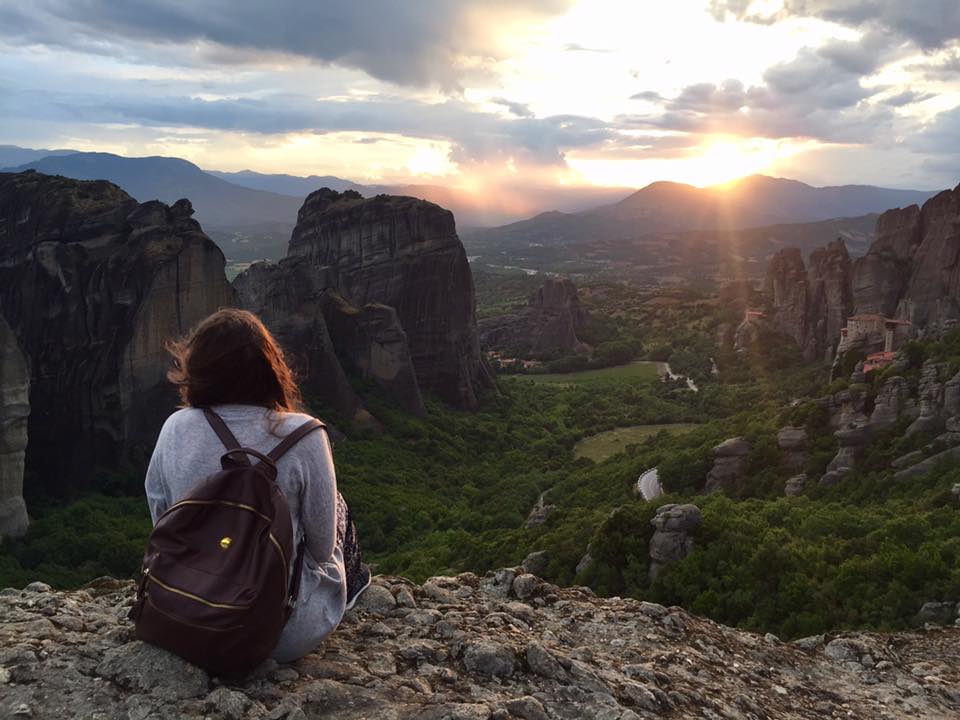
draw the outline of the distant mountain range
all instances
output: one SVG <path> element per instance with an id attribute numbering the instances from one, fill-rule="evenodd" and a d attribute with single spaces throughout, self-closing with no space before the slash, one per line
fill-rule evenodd
<path id="1" fill-rule="evenodd" d="M 197 218 L 234 262 L 282 256 L 304 197 L 324 185 L 337 190 L 354 189 L 367 196 L 383 193 L 420 197 L 452 210 L 469 252 L 496 258 L 500 264 L 526 266 L 532 256 L 589 256 L 600 261 L 627 251 L 638 257 L 669 255 L 671 233 L 705 233 L 722 244 L 727 231 L 778 226 L 771 248 L 785 236 L 816 239 L 816 245 L 833 238 L 819 238 L 826 228 L 802 227 L 786 230 L 784 226 L 819 222 L 834 218 L 853 218 L 852 224 L 836 221 L 865 243 L 863 216 L 924 201 L 934 193 L 867 186 L 813 187 L 800 182 L 758 175 L 720 186 L 704 188 L 661 181 L 634 192 L 620 187 L 506 187 L 474 194 L 456 188 L 437 185 L 364 185 L 341 177 L 206 171 L 184 159 L 168 157 L 129 158 L 107 153 L 76 152 L 69 150 L 38 150 L 0 145 L 0 167 L 14 172 L 28 169 L 80 179 L 107 179 L 117 184 L 141 202 L 156 198 L 169 203 L 185 196 L 192 201 Z M 766 252 L 762 232 L 747 233 L 751 254 Z M 495 228 L 488 225 L 526 215 L 544 208 L 559 208 Z"/>
<path id="2" fill-rule="evenodd" d="M 470 233 L 472 237 L 518 243 L 577 244 L 599 241 L 634 240 L 670 232 L 697 230 L 731 230 L 780 224 L 813 222 L 834 218 L 859 216 L 923 202 L 935 192 L 890 189 L 868 186 L 845 186 L 816 188 L 797 181 L 754 175 L 729 184 L 704 188 L 669 182 L 652 183 L 617 203 L 576 213 L 547 212 L 526 220 L 494 228 L 478 229 Z"/>

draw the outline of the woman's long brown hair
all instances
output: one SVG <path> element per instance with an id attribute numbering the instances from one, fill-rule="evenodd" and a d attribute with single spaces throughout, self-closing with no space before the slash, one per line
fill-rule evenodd
<path id="1" fill-rule="evenodd" d="M 167 348 L 173 357 L 173 367 L 166 376 L 178 388 L 182 405 L 196 407 L 224 404 L 240 404 L 260 406 L 279 411 L 299 411 L 302 405 L 302 399 L 292 371 L 285 360 L 282 349 L 261 321 L 252 313 L 236 309 L 221 309 L 200 322 L 185 338 L 167 343 Z"/>

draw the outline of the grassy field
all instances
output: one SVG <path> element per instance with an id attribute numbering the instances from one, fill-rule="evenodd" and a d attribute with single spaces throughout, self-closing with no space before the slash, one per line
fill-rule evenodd
<path id="1" fill-rule="evenodd" d="M 539 383 L 551 383 L 569 385 L 594 383 L 610 380 L 621 381 L 625 380 L 646 383 L 652 383 L 659 378 L 659 363 L 647 361 L 637 361 L 630 364 L 594 370 L 589 370 L 573 373 L 530 374 L 521 376 Z"/>
<path id="2" fill-rule="evenodd" d="M 624 450 L 628 445 L 640 443 L 663 430 L 673 434 L 685 433 L 697 427 L 697 424 L 650 424 L 615 429 L 581 440 L 574 448 L 575 458 L 587 457 L 595 462 L 600 462 Z"/>

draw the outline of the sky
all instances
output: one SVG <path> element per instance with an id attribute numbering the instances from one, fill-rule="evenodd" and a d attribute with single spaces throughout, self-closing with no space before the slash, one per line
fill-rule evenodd
<path id="1" fill-rule="evenodd" d="M 491 187 L 581 185 L 640 187 L 659 179 L 707 185 L 758 172 L 824 185 L 855 183 L 922 189 L 954 187 L 960 179 L 960 3 L 956 0 L 414 0 L 150 0 L 0 0 L 0 144 L 184 157 L 207 169 L 341 176 L 359 182 L 439 183 L 480 193 Z"/>

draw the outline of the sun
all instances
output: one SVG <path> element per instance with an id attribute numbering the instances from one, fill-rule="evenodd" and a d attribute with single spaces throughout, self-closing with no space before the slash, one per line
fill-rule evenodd
<path id="1" fill-rule="evenodd" d="M 722 139 L 709 139 L 698 153 L 689 158 L 684 169 L 690 183 L 701 187 L 726 183 L 745 176 L 762 172 L 787 155 L 780 143 L 761 140 Z"/>

